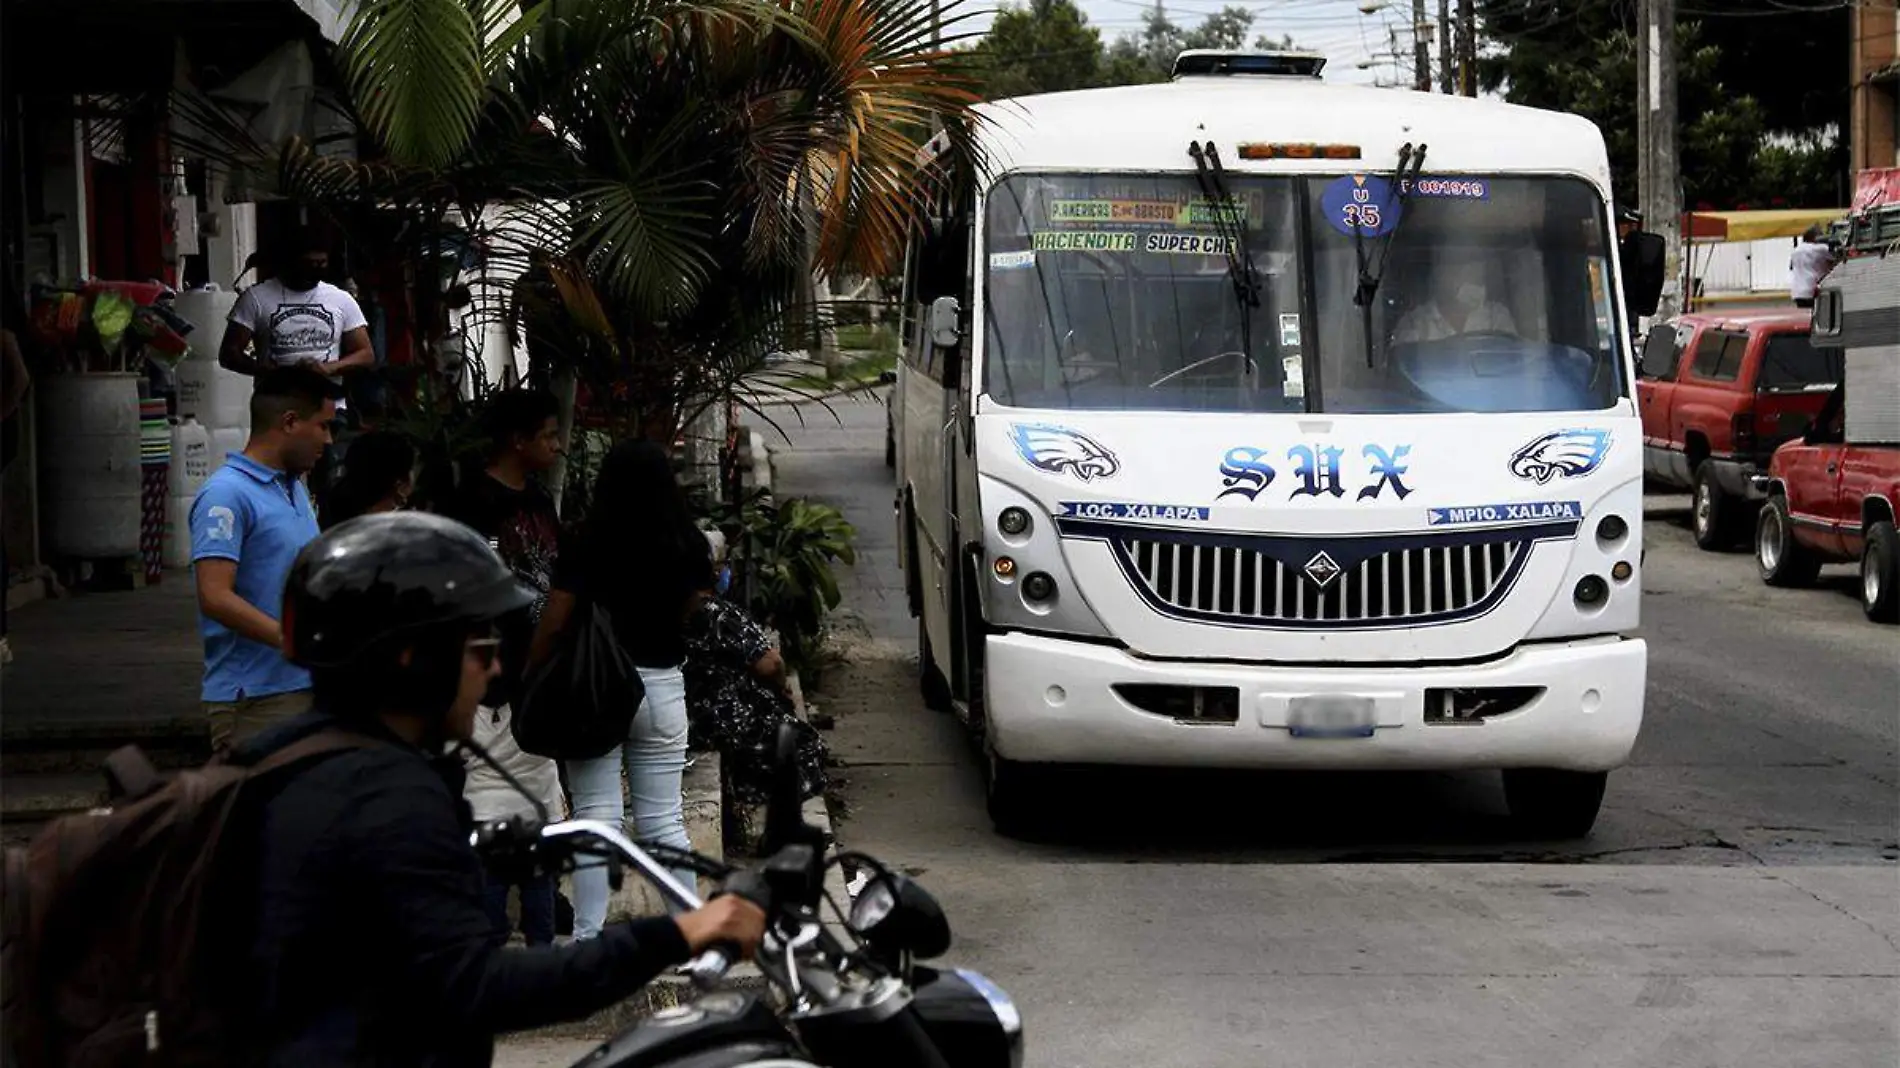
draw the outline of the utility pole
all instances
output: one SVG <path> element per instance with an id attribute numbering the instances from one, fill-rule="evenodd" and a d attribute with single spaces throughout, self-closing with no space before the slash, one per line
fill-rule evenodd
<path id="1" fill-rule="evenodd" d="M 1413 26 L 1415 87 L 1417 91 L 1430 93 L 1432 86 L 1430 52 L 1430 27 L 1426 15 L 1426 0 L 1413 0 Z"/>
<path id="2" fill-rule="evenodd" d="M 1460 95 L 1474 98 L 1477 94 L 1476 55 L 1477 50 L 1476 35 L 1476 0 L 1461 0 L 1459 19 L 1460 55 Z"/>
<path id="3" fill-rule="evenodd" d="M 930 15 L 931 37 L 933 50 L 940 50 L 942 42 L 941 25 L 941 9 L 940 0 L 931 0 L 930 7 Z"/>
<path id="4" fill-rule="evenodd" d="M 1438 0 L 1438 39 L 1441 91 L 1446 94 L 1455 94 L 1457 90 L 1453 77 L 1454 63 L 1452 48 L 1452 21 L 1450 0 Z"/>
<path id="5" fill-rule="evenodd" d="M 1641 37 L 1639 47 L 1639 201 L 1645 217 L 1645 228 L 1663 237 L 1666 243 L 1665 280 L 1656 317 L 1665 320 L 1681 310 L 1683 291 L 1680 275 L 1682 203 L 1678 148 L 1678 83 L 1675 0 L 1642 0 Z"/>

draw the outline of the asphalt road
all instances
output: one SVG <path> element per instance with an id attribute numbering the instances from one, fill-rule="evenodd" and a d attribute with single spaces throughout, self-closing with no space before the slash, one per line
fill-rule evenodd
<path id="1" fill-rule="evenodd" d="M 1893 1066 L 1900 1056 L 1900 632 L 1864 621 L 1842 571 L 1816 591 L 1775 591 L 1760 585 L 1747 554 L 1701 554 L 1686 533 L 1686 500 L 1651 500 L 1644 614 L 1651 659 L 1646 723 L 1631 766 L 1616 773 L 1594 835 L 1561 847 L 1512 840 L 1495 775 L 1192 775 L 1113 771 L 1074 783 L 1057 842 L 1029 844 L 1000 838 L 988 828 L 974 755 L 949 717 L 926 711 L 917 696 L 914 632 L 896 571 L 881 401 L 870 395 L 823 411 L 782 409 L 785 435 L 772 435 L 779 490 L 837 503 L 860 528 L 861 561 L 848 578 L 841 661 L 820 680 L 815 700 L 839 719 L 831 744 L 843 761 L 839 832 L 845 843 L 915 872 L 942 900 L 959 934 L 954 961 L 990 973 L 1024 1005 L 1034 1068 L 1340 1066 Z"/>

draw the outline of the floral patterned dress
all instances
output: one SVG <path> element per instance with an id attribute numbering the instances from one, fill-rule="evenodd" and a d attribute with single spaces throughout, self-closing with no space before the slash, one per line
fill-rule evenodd
<path id="1" fill-rule="evenodd" d="M 691 746 L 697 750 L 719 750 L 730 790 L 746 805 L 763 805 L 770 792 L 773 754 L 780 725 L 791 723 L 800 735 L 797 762 L 802 797 L 809 798 L 823 793 L 827 785 L 827 747 L 822 737 L 796 714 L 791 701 L 753 671 L 752 666 L 773 648 L 768 635 L 743 609 L 728 601 L 713 597 L 695 612 L 686 629 L 687 657 L 683 666 L 691 724 Z"/>

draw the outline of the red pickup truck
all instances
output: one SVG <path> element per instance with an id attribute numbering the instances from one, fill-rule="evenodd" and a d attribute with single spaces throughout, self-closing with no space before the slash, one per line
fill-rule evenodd
<path id="1" fill-rule="evenodd" d="M 1822 564 L 1859 561 L 1861 605 L 1871 621 L 1900 623 L 1900 534 L 1896 534 L 1896 515 L 1900 513 L 1900 446 L 1842 444 L 1843 391 L 1836 389 L 1804 438 L 1784 444 L 1773 456 L 1768 473 L 1759 480 L 1768 500 L 1757 522 L 1756 557 L 1762 580 L 1772 586 L 1798 586 L 1813 583 Z"/>
<path id="2" fill-rule="evenodd" d="M 1804 433 L 1842 375 L 1839 349 L 1815 349 L 1810 342 L 1811 311 L 1791 308 L 1687 314 L 1651 329 L 1644 342 L 1639 370 L 1638 393 L 1645 445 L 1645 477 L 1653 483 L 1694 491 L 1694 536 L 1700 547 L 1714 551 L 1742 541 L 1763 496 L 1754 476 L 1764 472 L 1777 446 Z"/>

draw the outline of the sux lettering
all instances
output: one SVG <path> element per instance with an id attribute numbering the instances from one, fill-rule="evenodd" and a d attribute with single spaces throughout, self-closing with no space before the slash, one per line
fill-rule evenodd
<path id="1" fill-rule="evenodd" d="M 1402 499 L 1411 494 L 1411 489 L 1402 482 L 1407 469 L 1405 461 L 1411 450 L 1411 445 L 1400 445 L 1389 451 L 1377 445 L 1367 444 L 1362 451 L 1363 456 L 1371 463 L 1371 475 L 1376 481 L 1359 491 L 1358 500 L 1377 499 L 1384 490 L 1389 488 L 1397 498 Z"/>
<path id="2" fill-rule="evenodd" d="M 1405 481 L 1409 468 L 1410 444 L 1388 447 L 1369 443 L 1361 448 L 1358 456 L 1364 463 L 1347 470 L 1345 448 L 1322 444 L 1301 444 L 1288 447 L 1283 455 L 1293 477 L 1287 499 L 1330 497 L 1337 500 L 1347 496 L 1349 484 L 1357 488 L 1353 501 L 1379 500 L 1389 492 L 1393 498 L 1403 499 L 1413 491 Z M 1219 469 L 1223 488 L 1217 498 L 1240 497 L 1253 502 L 1281 476 L 1270 450 L 1243 445 L 1227 450 Z"/>
<path id="3" fill-rule="evenodd" d="M 1296 462 L 1295 472 L 1302 483 L 1291 492 L 1293 497 L 1329 495 L 1337 499 L 1345 493 L 1341 484 L 1340 461 L 1343 451 L 1339 447 L 1298 445 L 1288 450 L 1288 458 Z"/>
<path id="4" fill-rule="evenodd" d="M 1586 476 L 1598 469 L 1607 455 L 1612 440 L 1610 431 L 1590 428 L 1573 428 L 1556 431 L 1533 440 L 1519 449 L 1509 462 L 1509 470 L 1516 477 L 1544 485 L 1556 478 L 1572 478 Z"/>
<path id="5" fill-rule="evenodd" d="M 1266 450 L 1250 447 L 1236 447 L 1228 451 L 1220 467 L 1224 489 L 1217 498 L 1243 497 L 1251 501 L 1270 486 L 1277 476 L 1276 470 L 1266 458 L 1268 454 Z"/>

